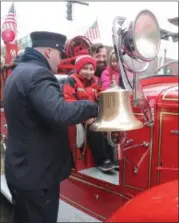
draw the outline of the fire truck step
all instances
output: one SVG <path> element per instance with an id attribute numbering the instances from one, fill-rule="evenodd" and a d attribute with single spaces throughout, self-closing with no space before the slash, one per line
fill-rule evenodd
<path id="1" fill-rule="evenodd" d="M 93 168 L 86 169 L 79 171 L 79 172 L 83 174 L 97 179 L 100 180 L 108 182 L 112 184 L 119 185 L 119 172 L 114 170 L 109 173 L 103 173 L 98 169 L 95 167 L 91 167 Z"/>

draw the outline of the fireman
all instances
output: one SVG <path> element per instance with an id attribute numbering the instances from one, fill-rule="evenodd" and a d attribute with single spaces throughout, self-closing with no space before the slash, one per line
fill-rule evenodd
<path id="1" fill-rule="evenodd" d="M 99 93 L 102 89 L 98 77 L 94 76 L 96 68 L 96 60 L 89 55 L 82 55 L 76 58 L 75 69 L 76 73 L 67 78 L 66 82 L 63 86 L 64 97 L 66 101 L 88 100 L 92 101 L 97 102 Z M 101 171 L 106 172 L 113 170 L 115 167 L 112 161 L 112 148 L 108 144 L 106 139 L 103 133 L 97 132 L 93 132 L 88 129 L 87 135 L 88 143 L 93 155 L 95 161 L 97 166 Z M 93 123 L 95 119 L 92 118 L 85 122 L 83 122 L 88 125 Z"/>
<path id="2" fill-rule="evenodd" d="M 56 223 L 57 219 L 59 200 L 59 184 L 71 174 L 72 163 L 72 155 L 69 147 L 68 138 L 68 125 L 76 124 L 97 116 L 98 110 L 98 105 L 94 102 L 88 100 L 84 100 L 73 102 L 65 102 L 57 80 L 54 75 L 57 71 L 63 53 L 66 40 L 66 36 L 57 33 L 45 32 L 31 32 L 32 48 L 27 48 L 9 77 L 6 81 L 4 91 L 4 107 L 8 128 L 7 147 L 5 159 L 5 174 L 8 186 L 12 195 L 13 207 L 14 211 L 13 218 L 13 223 Z"/>

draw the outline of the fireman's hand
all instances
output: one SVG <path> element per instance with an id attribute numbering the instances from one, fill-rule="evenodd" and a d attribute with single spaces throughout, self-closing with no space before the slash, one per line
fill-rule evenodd
<path id="1" fill-rule="evenodd" d="M 91 118 L 89 119 L 84 123 L 87 125 L 91 125 L 95 120 L 95 118 Z"/>

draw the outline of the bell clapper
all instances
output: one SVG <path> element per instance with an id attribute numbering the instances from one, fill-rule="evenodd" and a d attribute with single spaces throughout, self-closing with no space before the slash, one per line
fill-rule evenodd
<path id="1" fill-rule="evenodd" d="M 116 161 L 118 160 L 118 144 L 115 140 L 115 143 L 114 140 L 112 138 L 112 132 L 108 132 L 107 135 L 107 140 L 109 144 L 112 148 L 113 152 L 113 160 Z"/>
<path id="2" fill-rule="evenodd" d="M 117 161 L 122 159 L 123 155 L 123 146 L 126 141 L 126 137 L 127 133 L 125 132 L 108 132 L 107 135 L 107 139 L 109 144 L 113 149 L 113 157 L 114 161 Z M 113 135 L 115 135 L 115 142 L 112 136 Z M 121 135 L 122 133 L 122 137 Z"/>

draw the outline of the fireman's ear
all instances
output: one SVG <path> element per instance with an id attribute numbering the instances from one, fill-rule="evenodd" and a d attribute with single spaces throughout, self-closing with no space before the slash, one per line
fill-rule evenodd
<path id="1" fill-rule="evenodd" d="M 51 49 L 49 48 L 48 47 L 45 51 L 45 56 L 48 58 L 50 58 L 51 53 Z"/>

